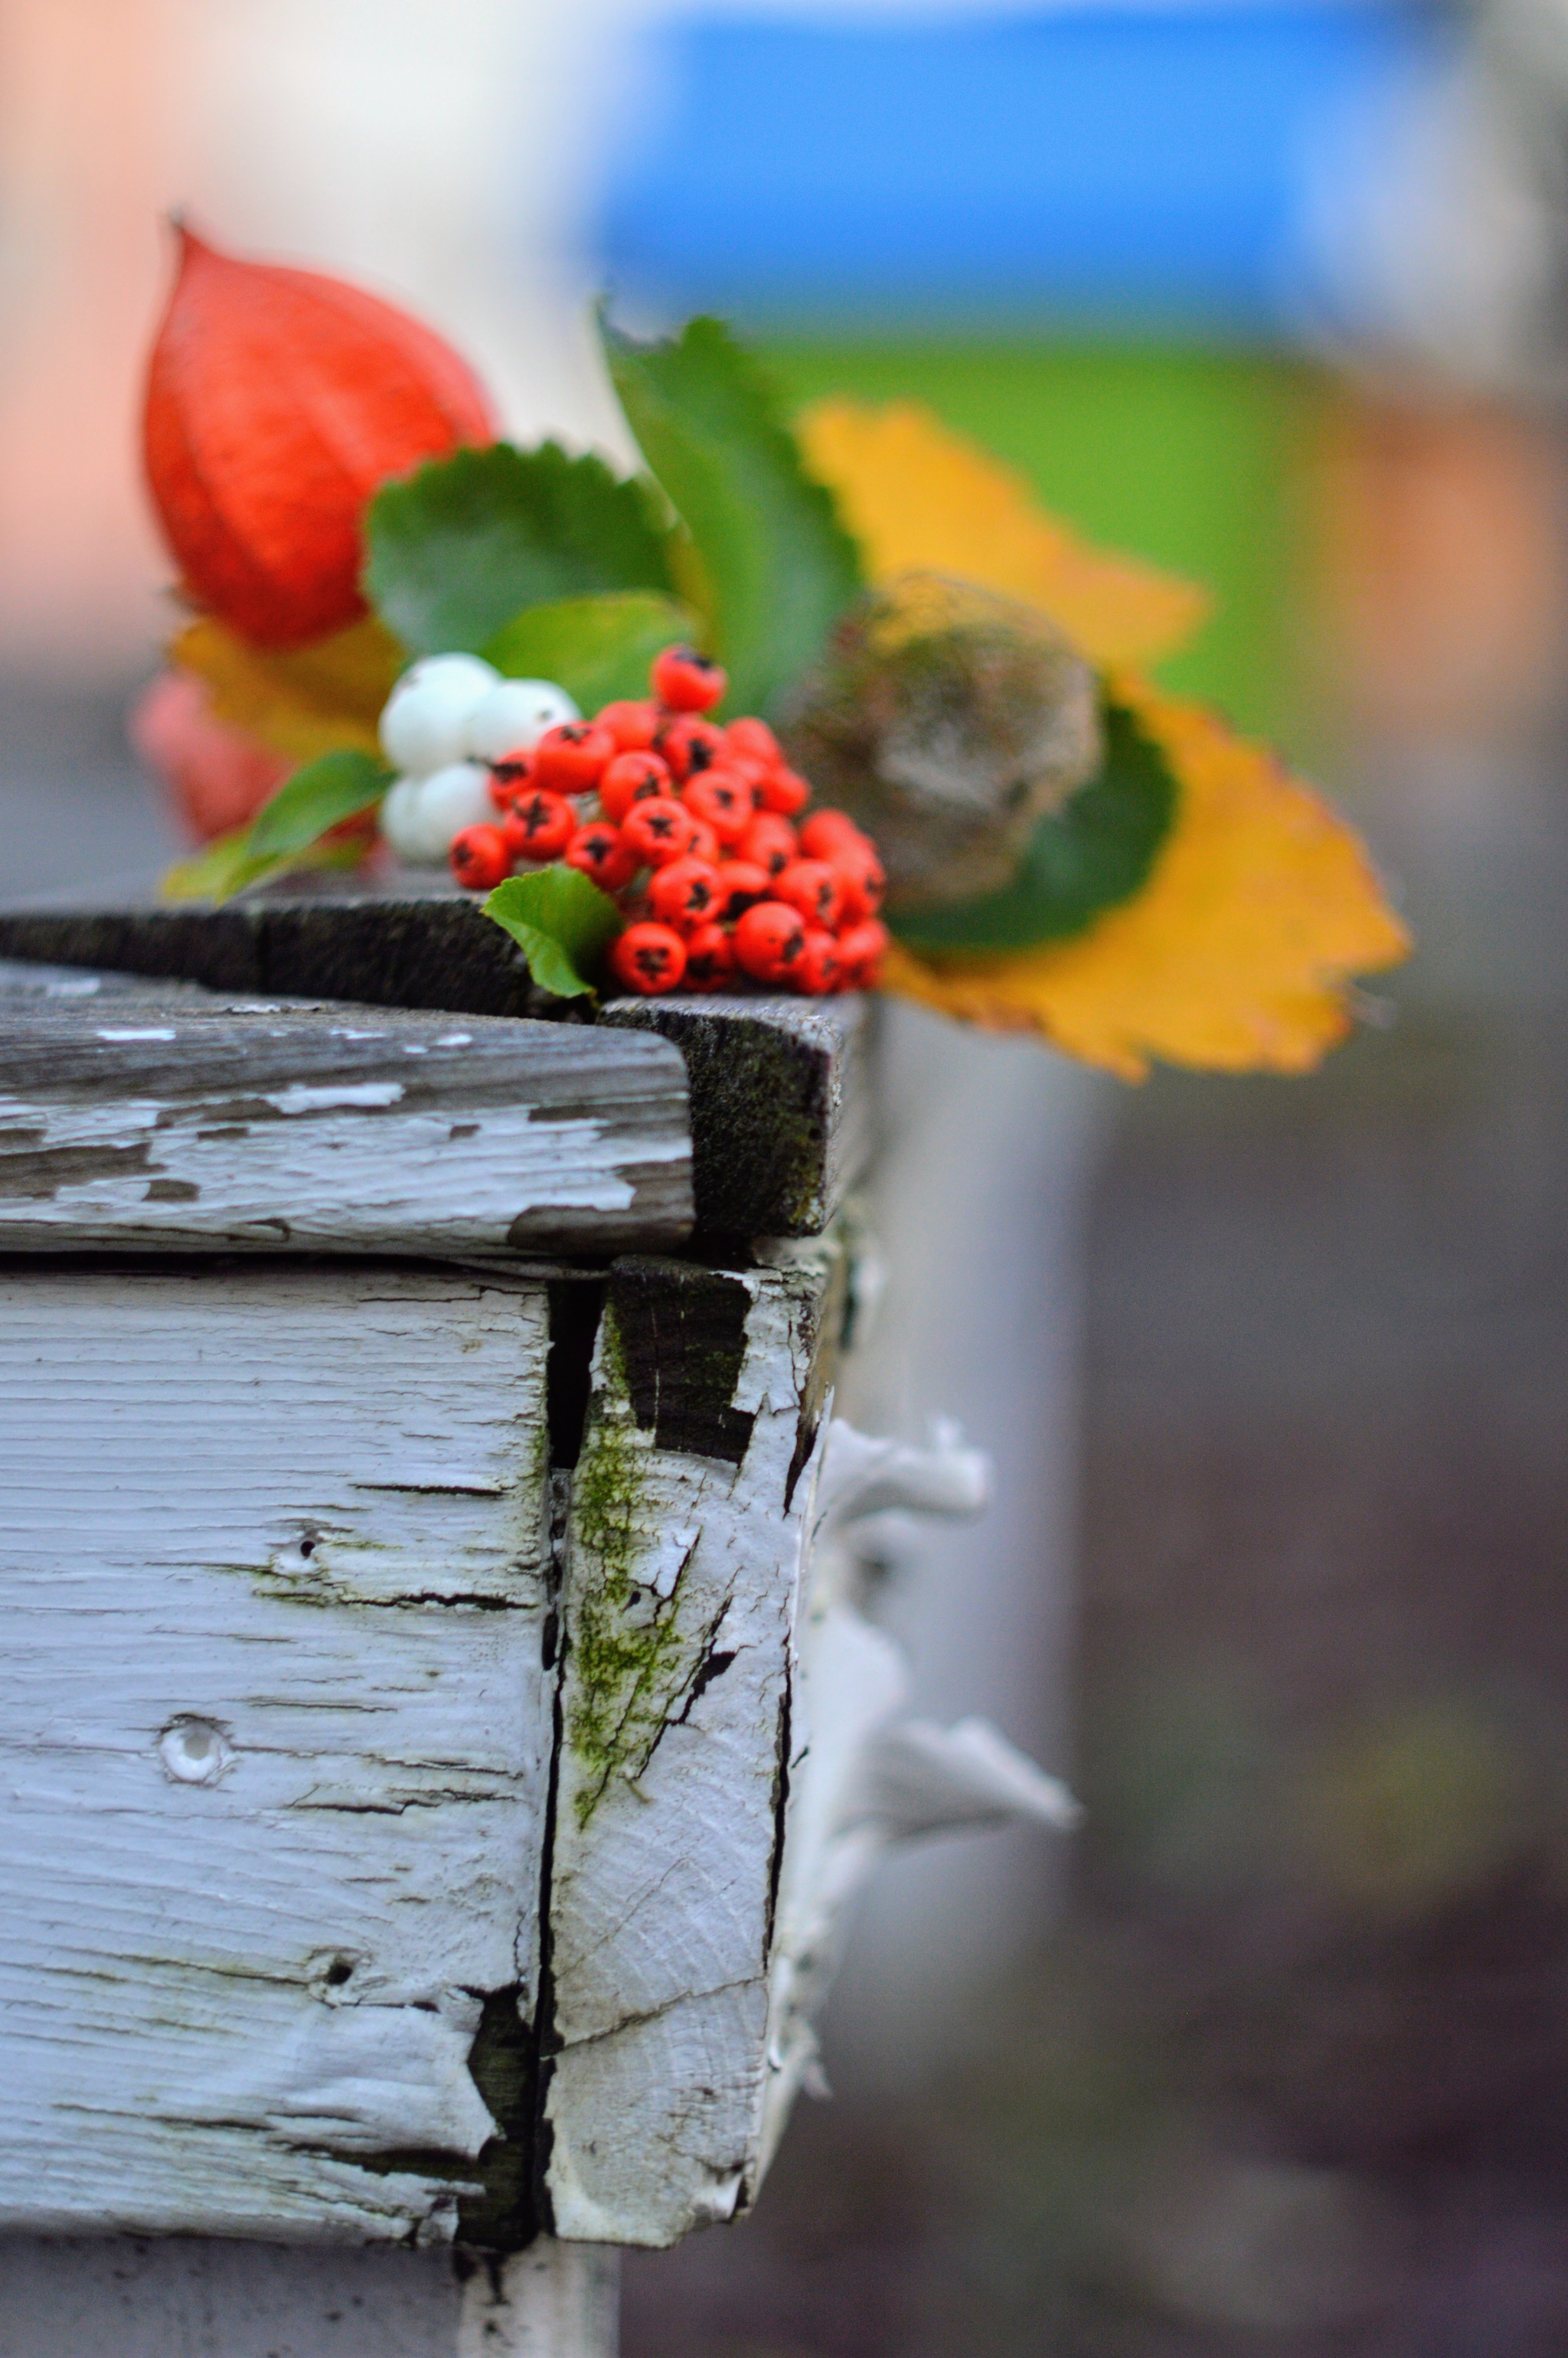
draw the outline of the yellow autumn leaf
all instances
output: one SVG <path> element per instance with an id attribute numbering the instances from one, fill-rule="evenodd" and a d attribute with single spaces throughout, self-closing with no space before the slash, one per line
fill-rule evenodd
<path id="1" fill-rule="evenodd" d="M 283 754 L 303 761 L 345 747 L 377 752 L 376 721 L 406 656 L 396 640 L 373 615 L 304 648 L 279 653 L 254 648 L 211 616 L 202 616 L 181 630 L 168 649 L 169 660 L 203 679 L 210 690 L 214 716 Z"/>
<path id="2" fill-rule="evenodd" d="M 931 569 L 958 575 L 1032 603 L 1054 620 L 1098 666 L 1152 663 L 1190 637 L 1210 608 L 1205 590 L 1135 559 L 1101 553 L 1038 507 L 1025 481 L 919 405 L 903 401 L 877 408 L 833 397 L 815 404 L 796 418 L 795 429 L 809 471 L 833 492 L 874 579 L 913 569 Z"/>
<path id="3" fill-rule="evenodd" d="M 1182 791 L 1175 821 L 1145 888 L 1072 940 L 1008 956 L 924 960 L 895 946 L 886 967 L 887 988 L 983 1027 L 1037 1030 L 1066 1052 L 1133 1080 L 1145 1077 L 1151 1057 L 1197 1068 L 1298 1073 L 1314 1066 L 1351 1027 L 1344 990 L 1351 977 L 1397 965 L 1410 950 L 1410 936 L 1387 904 L 1357 835 L 1264 749 L 1237 737 L 1206 708 L 1169 697 L 1137 679 L 1119 677 L 1109 687 L 1164 752 Z"/>

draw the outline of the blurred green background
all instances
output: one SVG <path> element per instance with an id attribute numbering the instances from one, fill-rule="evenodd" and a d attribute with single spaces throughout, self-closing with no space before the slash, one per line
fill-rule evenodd
<path id="1" fill-rule="evenodd" d="M 795 405 L 834 392 L 869 402 L 916 399 L 1024 474 L 1047 507 L 1108 548 L 1134 553 L 1204 583 L 1216 607 L 1200 636 L 1161 668 L 1169 686 L 1222 707 L 1240 727 L 1271 737 L 1302 759 L 1314 749 L 1302 674 L 1304 582 L 1312 560 L 1306 478 L 1327 393 L 1318 372 L 1287 353 L 1155 344 L 996 342 L 940 337 L 860 341 L 770 338 L 762 348 L 774 375 Z"/>

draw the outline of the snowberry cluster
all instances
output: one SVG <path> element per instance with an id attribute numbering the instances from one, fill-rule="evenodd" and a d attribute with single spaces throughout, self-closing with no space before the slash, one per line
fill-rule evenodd
<path id="1" fill-rule="evenodd" d="M 650 698 L 610 703 L 589 719 L 552 716 L 546 725 L 523 728 L 503 747 L 498 698 L 524 689 L 542 713 L 546 696 L 566 700 L 547 683 L 500 683 L 458 729 L 458 742 L 472 749 L 463 769 L 463 808 L 450 766 L 400 780 L 384 806 L 384 828 L 402 857 L 424 858 L 441 827 L 453 874 L 465 888 L 487 892 L 512 873 L 563 860 L 616 899 L 630 921 L 610 948 L 610 963 L 622 987 L 652 996 L 677 989 L 715 991 L 740 977 L 775 988 L 816 994 L 874 986 L 888 937 L 877 915 L 885 880 L 874 846 L 842 812 L 806 810 L 811 794 L 762 720 L 744 717 L 721 727 L 706 717 L 726 692 L 724 670 L 690 648 L 667 648 L 653 663 Z M 399 697 L 425 698 L 439 667 L 475 660 L 450 656 L 416 666 L 383 716 L 383 744 L 409 771 L 416 731 Z M 473 811 L 474 773 L 487 801 L 484 817 Z M 452 723 L 422 737 L 452 743 Z M 392 805 L 412 787 L 406 814 Z"/>
<path id="2" fill-rule="evenodd" d="M 399 774 L 381 806 L 381 829 L 397 858 L 414 866 L 444 864 L 453 838 L 460 829 L 492 815 L 489 764 L 518 744 L 532 745 L 547 728 L 579 719 L 577 705 L 552 681 L 505 679 L 482 658 L 450 653 L 416 662 L 400 679 L 380 718 L 383 751 Z"/>

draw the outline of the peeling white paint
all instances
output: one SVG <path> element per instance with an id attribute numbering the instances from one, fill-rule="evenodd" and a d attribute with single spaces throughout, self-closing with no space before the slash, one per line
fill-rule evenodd
<path id="1" fill-rule="evenodd" d="M 178 2099 L 181 2119 L 268 2132 L 287 2144 L 346 2155 L 422 2149 L 475 2158 L 497 2127 L 469 2073 L 467 2059 L 480 2018 L 481 2001 L 462 1990 L 447 1989 L 432 2006 L 373 2003 L 330 2006 L 312 2004 L 282 2039 Z"/>
<path id="2" fill-rule="evenodd" d="M 232 1007 L 204 1002 L 174 1023 L 89 1024 L 81 1010 L 0 997 L 0 1249 L 174 1243 L 463 1255 L 533 1248 L 603 1252 L 679 1243 L 692 1222 L 690 1109 L 683 1064 L 666 1043 L 607 1030 L 565 1037 L 566 1026 L 481 1020 L 457 1031 L 414 1013 L 367 1028 L 327 1021 L 334 1009 L 301 1003 L 257 1023 Z"/>
<path id="3" fill-rule="evenodd" d="M 752 2200 L 795 2094 L 816 2071 L 813 2018 L 838 1958 L 850 1897 L 890 1841 L 1013 1814 L 1068 1825 L 1071 1798 L 983 1724 L 900 1721 L 906 1671 L 895 1647 L 859 1612 L 850 1529 L 874 1525 L 890 1546 L 910 1512 L 970 1512 L 987 1491 L 985 1462 L 946 1426 L 922 1452 L 825 1424 L 807 1448 L 814 1338 L 842 1246 L 832 1238 L 722 1279 L 748 1305 L 732 1408 L 754 1418 L 741 1463 L 661 1447 L 629 1390 L 625 1338 L 603 1331 L 564 1552 L 559 1671 L 543 1668 L 548 1604 L 546 1293 L 522 1278 L 292 1261 L 135 1273 L 10 1267 L 0 1328 L 0 2228 L 439 2243 L 495 2125 L 470 2063 L 484 1992 L 535 2002 L 555 1681 L 561 1682 L 550 1915 L 553 1994 L 546 2097 L 554 2223 L 564 2239 L 660 2246 Z M 625 1549 L 618 1630 L 669 1638 L 589 1744 L 584 1618 L 607 1574 L 607 1489 Z M 276 1142 L 352 1124 L 351 1168 L 385 1120 L 362 1101 L 256 1125 Z M 150 1100 L 131 1136 L 168 1138 Z M 449 2158 L 450 2173 L 394 2160 L 412 2153 Z M 72 1109 L 79 1142 L 104 1109 Z"/>
<path id="4" fill-rule="evenodd" d="M 747 1271 L 746 1347 L 733 1402 L 756 1412 L 751 1441 L 740 1466 L 661 1449 L 631 1422 L 614 1348 L 600 1348 L 593 1416 L 618 1431 L 634 1466 L 638 1589 L 665 1596 L 678 1567 L 677 1624 L 688 1650 L 676 1660 L 653 1752 L 612 1775 L 584 1822 L 579 1803 L 597 1789 L 597 1765 L 574 1754 L 571 1729 L 581 1679 L 573 1648 L 574 1619 L 601 1571 L 574 1510 L 563 1599 L 568 1642 L 562 1684 L 567 1740 L 560 1762 L 551 1912 L 557 2054 L 546 2102 L 553 2136 L 549 2180 L 557 2232 L 565 2237 L 658 2246 L 734 2213 L 755 2176 L 765 2072 L 769 1920 L 808 1477 L 784 1505 L 810 1369 L 810 1340 L 839 1248 L 832 1242 L 794 1255 L 788 1270 Z M 721 1671 L 699 1682 L 695 1673 L 722 1657 Z"/>
<path id="5" fill-rule="evenodd" d="M 398 1102 L 404 1096 L 403 1085 L 393 1082 L 370 1082 L 345 1086 L 320 1087 L 295 1084 L 281 1091 L 265 1093 L 265 1101 L 272 1104 L 283 1114 L 291 1116 L 334 1107 L 384 1108 Z"/>
<path id="6" fill-rule="evenodd" d="M 799 1619 L 792 1775 L 770 1982 L 768 2065 L 757 2167 L 759 2178 L 775 2151 L 795 2095 L 819 2077 L 815 2020 L 840 1960 L 855 1895 L 891 1843 L 1021 1819 L 1061 1832 L 1077 1823 L 1078 1811 L 1067 1790 L 979 1719 L 946 1730 L 929 1722 L 899 1718 L 909 1693 L 909 1668 L 897 1645 L 859 1611 L 857 1557 L 868 1526 L 887 1544 L 917 1515 L 968 1516 L 980 1512 L 990 1493 L 989 1463 L 948 1420 L 935 1422 L 927 1450 L 865 1434 L 834 1419 L 819 1454 L 817 1480 L 807 1515 L 814 1543 L 808 1562 L 806 1602 Z"/>
<path id="7" fill-rule="evenodd" d="M 388 1112 L 404 1096 L 398 1084 L 373 1084 L 349 1090 L 301 1088 L 268 1093 L 280 1120 L 257 1120 L 221 1099 L 181 1106 L 177 1118 L 157 1098 L 84 1106 L 28 1102 L 0 1092 L 0 1130 L 26 1135 L 32 1156 L 69 1158 L 80 1149 L 100 1149 L 87 1177 L 75 1177 L 66 1158 L 56 1179 L 43 1167 L 37 1194 L 0 1195 L 0 1237 L 29 1243 L 68 1230 L 75 1242 L 134 1242 L 137 1234 L 205 1241 L 251 1238 L 271 1227 L 277 1241 L 344 1249 L 409 1248 L 461 1252 L 504 1249 L 518 1221 L 550 1215 L 621 1215 L 633 1209 L 645 1174 L 689 1165 L 689 1137 L 680 1134 L 628 1139 L 619 1123 L 593 1118 L 537 1122 L 530 1106 Z M 109 1158 L 124 1148 L 124 1169 Z"/>
<path id="8" fill-rule="evenodd" d="M 461 1273 L 270 1263 L 137 1274 L 10 1268 L 0 1327 L 0 2227 L 34 2233 L 194 2233 L 313 2240 L 450 2237 L 465 2167 L 491 2132 L 467 2060 L 482 1992 L 517 1985 L 531 2005 L 550 1720 L 542 1655 L 546 1589 L 543 1415 L 546 1314 L 538 1286 Z M 451 2179 L 365 2160 L 416 2149 L 451 2155 Z M 410 1470 L 459 1476 L 453 1487 L 411 1487 Z"/>

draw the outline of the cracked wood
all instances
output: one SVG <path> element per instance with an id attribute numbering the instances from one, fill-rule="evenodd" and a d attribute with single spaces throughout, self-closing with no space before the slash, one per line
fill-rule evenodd
<path id="1" fill-rule="evenodd" d="M 613 1030 L 477 1018 L 457 1022 L 346 1006 L 201 1001 L 195 995 L 64 997 L 59 985 L 40 996 L 0 991 L 0 1249 L 161 1246 L 489 1254 L 509 1249 L 607 1252 L 681 1240 L 693 1223 L 689 1120 L 684 1065 L 665 1042 Z"/>
<path id="2" fill-rule="evenodd" d="M 549 2200 L 559 2235 L 657 2246 L 745 2207 L 760 2174 L 773 1898 L 787 1780 L 793 1653 L 808 1482 L 795 1482 L 825 1398 L 839 1246 L 779 1249 L 779 1266 L 725 1273 L 624 1261 L 613 1271 L 595 1357 L 589 1420 L 574 1483 L 563 1582 L 564 1647 L 543 2053 Z"/>
<path id="3" fill-rule="evenodd" d="M 217 990 L 317 995 L 385 1008 L 445 1010 L 477 1016 L 550 1015 L 593 1037 L 612 1027 L 664 1036 L 681 1051 L 689 1076 L 697 1219 L 707 1233 L 740 1238 L 820 1234 L 865 1166 L 871 1145 L 868 1068 L 876 1001 L 858 995 L 824 1001 L 758 995 L 610 1001 L 596 1026 L 582 1025 L 583 1002 L 553 1001 L 532 986 L 518 947 L 450 882 L 404 876 L 388 879 L 287 879 L 216 908 L 185 904 L 0 907 L 0 992 L 5 961 L 41 961 L 204 984 Z"/>
<path id="4" fill-rule="evenodd" d="M 498 2144 L 481 2017 L 533 2006 L 551 1711 L 542 1658 L 547 1593 L 545 1290 L 516 1278 L 392 1269 L 168 1260 L 156 1272 L 8 1265 L 0 1323 L 0 1743 L 5 1836 L 0 1845 L 0 2226 L 34 2232 L 189 2232 L 291 2240 L 443 2240 L 483 2189 Z"/>

